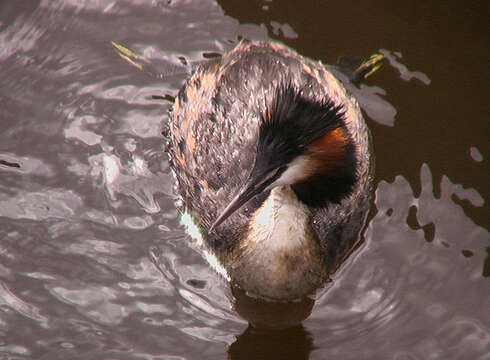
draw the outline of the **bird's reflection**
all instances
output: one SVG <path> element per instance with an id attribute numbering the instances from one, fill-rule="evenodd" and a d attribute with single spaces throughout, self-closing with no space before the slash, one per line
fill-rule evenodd
<path id="1" fill-rule="evenodd" d="M 311 334 L 301 325 L 294 327 L 280 330 L 266 329 L 256 329 L 250 325 L 242 334 L 238 336 L 235 342 L 231 344 L 228 350 L 228 360 L 251 359 L 259 359 L 276 360 L 293 359 L 298 360 L 305 359 L 309 359 L 309 355 L 313 348 L 313 342 Z"/>
<path id="2" fill-rule="evenodd" d="M 249 326 L 244 333 L 238 336 L 236 340 L 228 349 L 229 359 L 308 359 L 312 346 L 313 341 L 309 332 L 305 330 L 301 324 L 311 313 L 315 301 L 307 296 L 299 301 L 279 302 L 272 302 L 249 296 L 241 289 L 235 286 L 230 286 L 234 297 L 234 307 L 237 313 L 249 322 Z"/>
<path id="3" fill-rule="evenodd" d="M 251 326 L 262 329 L 281 329 L 290 328 L 298 325 L 310 315 L 315 301 L 309 297 L 305 297 L 300 300 L 283 302 L 272 302 L 250 296 L 240 288 L 232 285 L 231 288 L 234 299 L 234 309 L 239 315 L 248 321 Z"/>

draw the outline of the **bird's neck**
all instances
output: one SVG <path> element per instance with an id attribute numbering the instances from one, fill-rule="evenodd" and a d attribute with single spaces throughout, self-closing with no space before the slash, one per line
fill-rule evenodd
<path id="1" fill-rule="evenodd" d="M 252 218 L 248 237 L 249 241 L 254 243 L 259 246 L 262 243 L 270 249 L 292 249 L 303 246 L 305 242 L 308 242 L 312 236 L 309 228 L 309 224 L 311 213 L 308 207 L 298 200 L 295 194 L 289 186 L 280 186 L 272 189 L 269 196 L 255 213 Z"/>
<path id="2" fill-rule="evenodd" d="M 314 290 L 324 279 L 325 268 L 321 253 L 310 226 L 311 213 L 308 207 L 298 200 L 295 194 L 289 186 L 282 186 L 273 188 L 269 196 L 259 209 L 253 214 L 247 235 L 241 242 L 236 252 L 233 267 L 233 278 L 245 289 L 262 296 L 281 299 L 290 298 L 299 298 Z"/>

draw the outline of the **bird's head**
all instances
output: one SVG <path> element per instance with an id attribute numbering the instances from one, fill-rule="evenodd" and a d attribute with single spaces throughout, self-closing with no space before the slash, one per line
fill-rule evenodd
<path id="1" fill-rule="evenodd" d="M 274 98 L 262 117 L 259 127 L 255 161 L 253 168 L 247 180 L 238 193 L 218 217 L 210 228 L 211 232 L 250 199 L 258 194 L 278 186 L 290 185 L 294 189 L 300 200 L 304 200 L 310 206 L 324 205 L 327 200 L 337 202 L 350 192 L 355 181 L 355 147 L 345 127 L 344 109 L 340 106 L 336 106 L 328 99 L 320 102 L 311 100 L 302 95 L 302 91 L 290 84 L 278 88 Z M 330 193 L 338 196 L 325 196 Z"/>

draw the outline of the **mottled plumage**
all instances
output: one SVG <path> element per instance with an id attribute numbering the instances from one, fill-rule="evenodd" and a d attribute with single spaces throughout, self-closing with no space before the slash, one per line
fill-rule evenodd
<path id="1" fill-rule="evenodd" d="M 224 264 L 234 282 L 257 295 L 277 299 L 290 299 L 303 296 L 320 286 L 357 241 L 368 207 L 371 182 L 370 136 L 357 103 L 334 76 L 320 63 L 305 58 L 283 45 L 275 43 L 254 43 L 242 42 L 232 51 L 199 66 L 180 91 L 176 99 L 171 117 L 170 160 L 177 179 L 177 190 L 183 201 L 183 210 L 192 214 L 202 229 L 207 244 Z M 263 188 L 247 202 L 220 220 L 210 232 L 212 225 L 245 184 L 254 181 Z M 260 222 L 272 210 L 273 225 Z M 295 234 L 295 239 L 288 238 L 288 234 Z"/>

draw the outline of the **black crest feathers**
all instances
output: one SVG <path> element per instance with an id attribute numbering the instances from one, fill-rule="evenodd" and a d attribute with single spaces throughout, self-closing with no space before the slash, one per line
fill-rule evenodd
<path id="1" fill-rule="evenodd" d="M 323 206 L 327 202 L 339 202 L 350 193 L 356 180 L 355 159 L 355 147 L 346 130 L 345 123 L 344 110 L 342 106 L 336 106 L 329 98 L 322 101 L 311 100 L 303 95 L 301 91 L 291 85 L 279 86 L 271 105 L 263 116 L 259 131 L 259 139 L 257 147 L 256 168 L 265 173 L 276 168 L 284 167 L 298 156 L 306 154 L 309 158 L 310 174 L 301 182 L 294 184 L 293 188 L 300 200 L 312 207 Z"/>
<path id="2" fill-rule="evenodd" d="M 277 162 L 283 161 L 285 163 L 302 154 L 310 144 L 327 133 L 343 126 L 344 120 L 344 114 L 342 106 L 336 106 L 329 99 L 321 102 L 311 100 L 302 95 L 302 91 L 290 84 L 279 86 L 271 105 L 262 118 L 259 133 L 257 152 L 259 158 L 265 157 L 272 161 L 271 167 L 275 166 Z"/>

